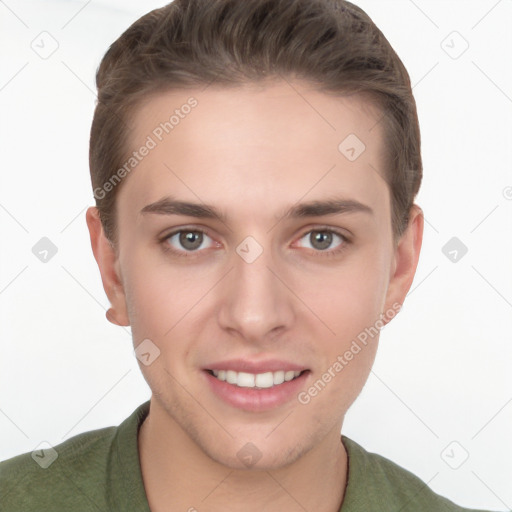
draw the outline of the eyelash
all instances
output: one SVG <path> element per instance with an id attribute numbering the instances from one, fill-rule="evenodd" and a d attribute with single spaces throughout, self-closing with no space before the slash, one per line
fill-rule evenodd
<path id="1" fill-rule="evenodd" d="M 341 246 L 335 249 L 317 250 L 309 249 L 317 255 L 321 255 L 321 257 L 336 257 L 346 250 L 351 241 L 348 237 L 339 231 L 333 228 L 319 226 L 321 227 L 316 227 L 302 233 L 297 240 L 300 240 L 313 232 L 330 233 L 336 235 L 341 238 L 342 242 Z M 164 251 L 180 257 L 194 257 L 194 255 L 198 254 L 202 251 L 178 251 L 172 248 L 167 241 L 173 236 L 180 233 L 187 232 L 200 233 L 213 239 L 207 230 L 200 228 L 187 228 L 185 227 L 171 232 L 159 239 L 159 243 L 161 244 Z"/>

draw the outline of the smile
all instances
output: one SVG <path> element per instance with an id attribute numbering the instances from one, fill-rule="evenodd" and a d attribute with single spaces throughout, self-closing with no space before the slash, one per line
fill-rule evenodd
<path id="1" fill-rule="evenodd" d="M 258 388 L 262 389 L 271 388 L 293 380 L 301 375 L 302 371 L 287 371 L 281 370 L 272 372 L 258 373 L 258 374 L 243 372 L 238 372 L 231 370 L 210 370 L 211 374 L 221 381 L 224 381 L 237 387 L 252 388 Z"/>

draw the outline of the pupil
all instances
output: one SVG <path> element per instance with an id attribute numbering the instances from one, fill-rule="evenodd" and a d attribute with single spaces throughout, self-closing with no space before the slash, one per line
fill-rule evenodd
<path id="1" fill-rule="evenodd" d="M 332 233 L 329 233 L 317 231 L 310 234 L 310 239 L 312 246 L 318 249 L 322 250 L 327 249 L 331 245 L 332 241 Z"/>
<path id="2" fill-rule="evenodd" d="M 180 243 L 184 248 L 188 250 L 192 250 L 196 249 L 201 246 L 203 239 L 203 234 L 199 232 L 182 232 L 179 237 Z"/>

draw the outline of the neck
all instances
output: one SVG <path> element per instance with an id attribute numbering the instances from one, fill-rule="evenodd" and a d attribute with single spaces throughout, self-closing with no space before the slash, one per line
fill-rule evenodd
<path id="1" fill-rule="evenodd" d="M 230 468 L 211 460 L 179 426 L 153 405 L 152 400 L 150 412 L 139 431 L 138 444 L 140 461 L 144 485 L 151 512 L 161 512 L 171 510 L 225 512 L 243 510 L 248 512 L 265 510 L 270 512 L 286 510 L 291 512 L 309 510 L 320 512 L 338 512 L 343 499 L 347 478 L 347 455 L 341 441 L 339 425 L 325 436 L 321 442 L 294 462 L 284 467 L 263 470 Z"/>

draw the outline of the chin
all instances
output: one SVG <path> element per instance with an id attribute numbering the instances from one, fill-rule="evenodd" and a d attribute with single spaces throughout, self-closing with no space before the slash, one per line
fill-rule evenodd
<path id="1" fill-rule="evenodd" d="M 244 443 L 237 441 L 225 449 L 219 449 L 219 446 L 203 449 L 208 456 L 216 462 L 232 470 L 261 471 L 275 470 L 283 468 L 292 464 L 296 461 L 303 455 L 305 451 L 302 446 L 298 445 L 287 447 L 280 446 L 278 450 L 268 445 L 264 446 L 248 441 Z"/>

